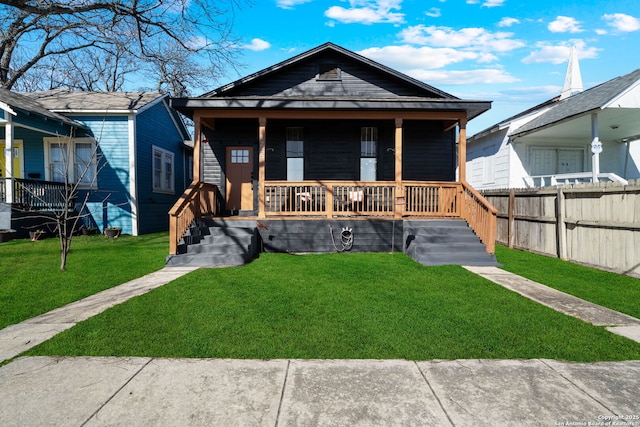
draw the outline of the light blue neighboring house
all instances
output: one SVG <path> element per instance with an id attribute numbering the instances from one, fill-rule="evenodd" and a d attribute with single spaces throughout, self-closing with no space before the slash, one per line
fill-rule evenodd
<path id="1" fill-rule="evenodd" d="M 181 118 L 176 111 L 169 107 L 169 95 L 153 92 L 75 92 L 59 90 L 23 94 L 52 113 L 69 118 L 82 127 L 90 130 L 93 138 L 74 138 L 72 151 L 77 156 L 87 156 L 97 144 L 99 160 L 91 165 L 92 171 L 85 176 L 98 175 L 93 184 L 85 186 L 79 195 L 77 205 L 88 196 L 86 226 L 92 225 L 101 230 L 107 227 L 120 227 L 123 234 L 137 235 L 168 230 L 168 211 L 192 180 L 192 149 L 189 145 L 189 134 Z M 59 181 L 60 177 L 56 176 L 55 165 L 60 138 L 43 138 L 42 143 L 31 150 L 24 149 L 25 171 L 46 181 Z"/>

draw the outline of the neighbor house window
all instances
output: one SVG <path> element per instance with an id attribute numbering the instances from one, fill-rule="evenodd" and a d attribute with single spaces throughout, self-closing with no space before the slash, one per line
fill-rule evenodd
<path id="1" fill-rule="evenodd" d="M 161 148 L 153 146 L 153 190 L 157 192 L 167 192 L 174 193 L 174 154 Z"/>
<path id="2" fill-rule="evenodd" d="M 304 181 L 304 152 L 303 131 L 303 127 L 287 127 L 286 146 L 287 168 L 287 180 L 292 181 Z"/>
<path id="3" fill-rule="evenodd" d="M 97 166 L 97 155 L 95 143 L 89 139 L 83 139 L 69 142 L 49 141 L 47 154 L 48 164 L 47 179 L 54 182 L 58 182 L 79 183 L 81 187 L 87 187 L 95 186 L 96 182 Z"/>
<path id="4" fill-rule="evenodd" d="M 360 169 L 360 181 L 375 181 L 377 173 L 377 152 L 378 130 L 376 127 L 361 127 L 361 138 Z"/>

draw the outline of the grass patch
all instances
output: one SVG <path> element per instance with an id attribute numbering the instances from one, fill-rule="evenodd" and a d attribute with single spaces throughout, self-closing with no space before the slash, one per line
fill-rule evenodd
<path id="1" fill-rule="evenodd" d="M 596 269 L 550 257 L 539 255 L 524 251 L 509 248 L 496 244 L 496 256 L 499 262 L 503 264 L 503 269 L 564 292 L 594 303 L 635 317 L 640 319 L 640 279 Z"/>
<path id="2" fill-rule="evenodd" d="M 124 235 L 117 239 L 108 239 L 100 235 L 74 237 L 65 272 L 59 270 L 60 259 L 58 239 L 53 238 L 32 242 L 28 240 L 14 240 L 0 245 L 0 328 L 17 323 L 159 269 L 163 267 L 168 249 L 168 233 L 158 233 L 135 237 Z"/>
<path id="3" fill-rule="evenodd" d="M 543 358 L 583 361 L 640 359 L 640 344 L 541 306 L 457 266 L 424 267 L 402 254 L 355 254 L 298 255 L 262 254 L 259 259 L 243 267 L 223 269 L 201 269 L 153 291 L 108 310 L 62 333 L 28 352 L 32 355 L 184 357 L 198 358 L 239 358 L 404 359 L 413 360 L 479 358 Z"/>

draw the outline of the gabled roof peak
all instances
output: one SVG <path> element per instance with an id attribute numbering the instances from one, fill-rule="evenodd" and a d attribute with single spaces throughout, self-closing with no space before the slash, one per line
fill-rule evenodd
<path id="1" fill-rule="evenodd" d="M 365 64 L 368 66 L 415 86 L 423 90 L 431 92 L 442 98 L 459 99 L 452 95 L 379 63 L 331 42 L 327 42 L 323 44 L 299 54 L 286 60 L 215 89 L 200 96 L 204 98 L 215 96 L 224 96 L 225 92 L 286 67 L 293 65 L 312 57 L 328 51 L 332 51 L 351 59 Z"/>

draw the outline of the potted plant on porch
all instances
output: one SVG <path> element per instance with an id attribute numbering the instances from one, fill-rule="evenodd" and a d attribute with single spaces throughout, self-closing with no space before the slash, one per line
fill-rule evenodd
<path id="1" fill-rule="evenodd" d="M 104 231 L 104 234 L 109 238 L 118 238 L 121 232 L 121 228 L 119 227 L 106 227 Z"/>

